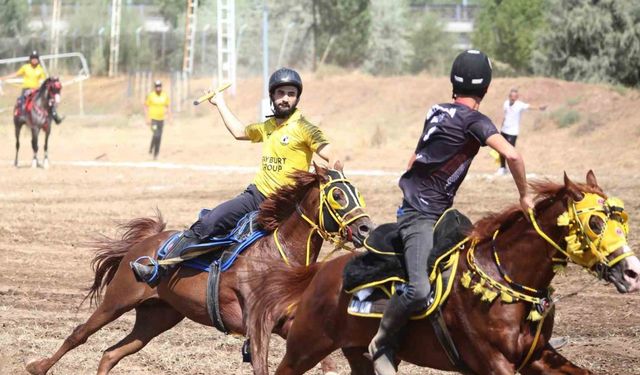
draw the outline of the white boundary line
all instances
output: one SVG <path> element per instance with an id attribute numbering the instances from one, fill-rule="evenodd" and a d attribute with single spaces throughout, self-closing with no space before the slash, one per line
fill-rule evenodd
<path id="1" fill-rule="evenodd" d="M 150 161 L 146 162 L 129 162 L 131 161 L 118 162 L 87 160 L 85 161 L 54 161 L 53 165 L 80 167 L 103 168 L 122 168 L 145 169 L 182 170 L 190 170 L 208 172 L 214 172 L 228 174 L 253 174 L 257 172 L 259 168 L 253 167 L 226 165 L 212 165 L 188 164 L 157 162 Z M 376 169 L 347 169 L 347 176 L 384 177 L 384 176 L 399 178 L 403 172 L 397 171 L 388 171 Z M 475 173 L 466 176 L 472 178 L 485 178 L 490 179 L 508 177 L 510 176 L 498 176 L 492 173 Z M 526 178 L 534 178 L 538 177 L 536 174 L 528 173 Z M 13 162 L 8 161 L 4 163 L 12 164 Z"/>

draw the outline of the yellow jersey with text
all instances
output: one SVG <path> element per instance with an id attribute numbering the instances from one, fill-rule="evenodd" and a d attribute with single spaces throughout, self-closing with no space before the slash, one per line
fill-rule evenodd
<path id="1" fill-rule="evenodd" d="M 41 82 L 45 80 L 47 76 L 42 66 L 39 64 L 34 68 L 30 63 L 26 63 L 20 67 L 16 74 L 23 77 L 22 89 L 36 89 L 40 87 Z"/>
<path id="2" fill-rule="evenodd" d="M 154 120 L 163 121 L 165 118 L 166 109 L 170 104 L 169 98 L 165 92 L 158 94 L 154 91 L 148 94 L 146 99 L 145 104 L 148 108 L 148 114 L 150 119 Z"/>
<path id="3" fill-rule="evenodd" d="M 277 125 L 275 119 L 271 118 L 264 122 L 248 125 L 245 129 L 245 133 L 252 142 L 264 142 L 260 169 L 255 178 L 254 183 L 260 192 L 266 196 L 269 196 L 282 186 L 293 182 L 289 174 L 297 170 L 308 171 L 312 160 L 313 153 L 328 142 L 320 129 L 303 118 L 300 111 L 296 110 L 283 124 Z"/>

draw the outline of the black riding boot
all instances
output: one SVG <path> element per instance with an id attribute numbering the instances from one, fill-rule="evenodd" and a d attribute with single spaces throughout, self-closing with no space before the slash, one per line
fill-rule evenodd
<path id="1" fill-rule="evenodd" d="M 55 108 L 52 108 L 51 113 L 52 117 L 55 122 L 55 123 L 59 125 L 63 120 L 66 117 L 64 116 L 60 117 Z"/>
<path id="2" fill-rule="evenodd" d="M 394 294 L 389 301 L 386 307 L 377 332 L 369 345 L 368 350 L 371 357 L 376 375 L 395 375 L 397 371 L 395 360 L 395 352 L 398 346 L 398 340 L 402 330 L 405 326 L 410 317 L 411 313 L 400 300 L 399 294 Z"/>
<path id="3" fill-rule="evenodd" d="M 153 287 L 157 285 L 162 276 L 174 267 L 174 265 L 158 265 L 157 268 L 153 265 L 147 265 L 136 262 L 131 262 L 130 265 L 137 281 L 145 282 Z M 179 258 L 182 254 L 184 250 L 201 242 L 200 238 L 191 230 L 188 230 L 183 232 L 183 233 L 175 244 L 171 248 L 164 258 L 165 259 Z M 176 264 L 181 263 L 178 260 Z"/>

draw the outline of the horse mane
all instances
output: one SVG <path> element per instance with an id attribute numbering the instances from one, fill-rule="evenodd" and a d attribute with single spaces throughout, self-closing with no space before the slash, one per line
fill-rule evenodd
<path id="1" fill-rule="evenodd" d="M 301 171 L 295 171 L 288 176 L 294 180 L 294 184 L 285 185 L 281 187 L 273 194 L 265 199 L 260 206 L 259 213 L 257 219 L 259 224 L 267 231 L 272 231 L 276 229 L 284 219 L 288 218 L 294 211 L 298 202 L 304 197 L 310 187 L 320 182 L 322 177 L 316 173 Z"/>
<path id="2" fill-rule="evenodd" d="M 503 229 L 520 218 L 525 218 L 520 206 L 516 204 L 508 207 L 501 212 L 491 213 L 481 219 L 475 223 L 470 233 L 470 238 L 480 241 L 492 237 L 496 230 Z M 536 194 L 535 200 L 536 204 L 535 206 L 538 210 L 547 208 L 559 198 L 566 193 L 565 186 L 548 180 L 531 181 L 529 185 Z M 575 183 L 581 192 L 588 193 L 595 193 L 605 196 L 604 192 L 598 187 L 586 185 L 586 184 Z"/>

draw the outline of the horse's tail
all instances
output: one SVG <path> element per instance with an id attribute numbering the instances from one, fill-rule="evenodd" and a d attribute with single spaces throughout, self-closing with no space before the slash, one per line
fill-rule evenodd
<path id="1" fill-rule="evenodd" d="M 95 276 L 93 283 L 88 289 L 88 293 L 83 302 L 88 298 L 92 304 L 99 303 L 103 290 L 113 279 L 121 261 L 131 247 L 149 237 L 157 234 L 163 231 L 166 225 L 159 210 L 154 218 L 137 218 L 119 226 L 120 230 L 124 231 L 120 239 L 110 238 L 105 235 L 89 244 L 93 249 L 95 255 L 91 262 L 91 266 L 94 272 Z"/>
<path id="2" fill-rule="evenodd" d="M 276 325 L 292 315 L 295 306 L 315 275 L 322 265 L 321 263 L 316 263 L 307 267 L 303 266 L 293 267 L 287 266 L 283 262 L 270 266 L 267 270 L 251 277 L 252 287 L 252 293 L 249 308 L 247 328 L 247 333 L 251 340 L 252 362 L 255 374 L 268 374 L 268 351 L 270 335 Z"/>

